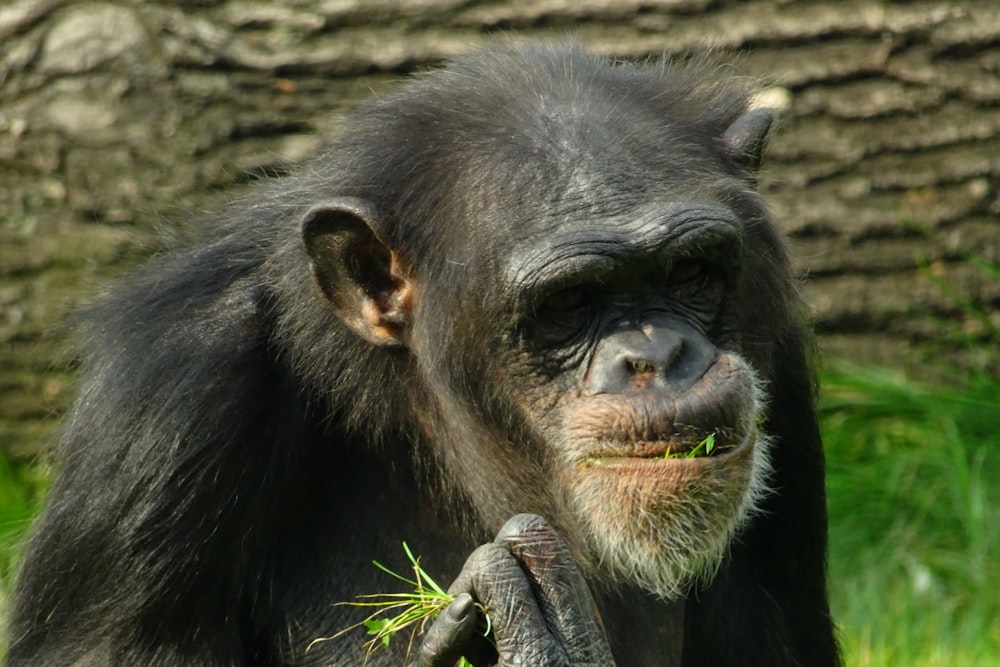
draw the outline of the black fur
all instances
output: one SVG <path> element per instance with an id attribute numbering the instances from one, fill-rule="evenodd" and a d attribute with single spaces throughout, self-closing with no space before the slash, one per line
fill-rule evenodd
<path id="1" fill-rule="evenodd" d="M 361 664 L 360 633 L 303 650 L 315 638 L 329 636 L 359 620 L 356 610 L 334 604 L 393 586 L 369 564 L 372 557 L 403 570 L 398 544 L 405 538 L 443 582 L 454 576 L 466 554 L 513 512 L 545 510 L 505 492 L 502 476 L 487 490 L 454 481 L 468 466 L 507 466 L 506 453 L 468 442 L 458 451 L 443 451 L 430 435 L 445 429 L 448 408 L 436 400 L 434 381 L 447 383 L 486 430 L 527 434 L 530 429 L 511 407 L 504 383 L 484 383 L 507 358 L 493 352 L 506 343 L 500 329 L 506 312 L 497 286 L 513 240 L 575 215 L 613 215 L 646 195 L 649 165 L 662 169 L 657 191 L 730 205 L 744 221 L 747 258 L 726 332 L 767 381 L 771 402 L 765 429 L 775 437 L 773 492 L 712 585 L 691 594 L 686 606 L 684 665 L 835 665 L 838 661 L 825 592 L 826 527 L 822 455 L 799 303 L 783 246 L 739 161 L 728 156 L 719 138 L 746 109 L 749 90 L 739 81 L 715 83 L 716 73 L 704 65 L 614 64 L 587 56 L 577 47 L 501 46 L 429 73 L 360 111 L 338 139 L 296 175 L 270 184 L 205 227 L 194 242 L 149 264 L 85 316 L 80 342 L 83 369 L 77 404 L 67 419 L 58 453 L 61 470 L 22 564 L 9 631 L 10 665 L 224 665 Z M 403 347 L 373 346 L 346 328 L 316 291 L 298 223 L 315 202 L 345 196 L 367 199 L 385 217 L 384 241 L 413 263 L 422 292 L 413 315 L 432 352 L 418 361 Z M 578 191 L 568 182 L 566 145 L 604 153 L 603 187 Z M 612 618 L 612 641 L 620 665 L 642 652 L 643 637 L 616 636 Z M 639 595 L 627 605 L 632 616 L 658 619 L 660 602 Z M 477 498 L 488 491 L 497 499 L 487 508 Z"/>

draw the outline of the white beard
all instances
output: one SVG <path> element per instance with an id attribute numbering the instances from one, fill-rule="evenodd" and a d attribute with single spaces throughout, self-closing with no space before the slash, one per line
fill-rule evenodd
<path id="1" fill-rule="evenodd" d="M 674 600 L 686 594 L 694 586 L 711 582 L 741 529 L 753 518 L 769 491 L 771 441 L 757 426 L 766 403 L 758 381 L 754 388 L 753 408 L 744 429 L 749 440 L 739 450 L 715 457 L 656 461 L 654 465 L 663 465 L 662 472 L 637 474 L 627 470 L 577 472 L 569 477 L 565 500 L 574 517 L 586 552 L 580 555 L 583 567 L 604 582 L 628 580 L 665 599 Z"/>

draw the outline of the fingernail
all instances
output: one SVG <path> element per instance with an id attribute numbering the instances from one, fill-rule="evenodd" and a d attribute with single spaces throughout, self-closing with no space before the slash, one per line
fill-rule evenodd
<path id="1" fill-rule="evenodd" d="M 459 621 L 468 617 L 473 606 L 473 601 L 471 597 L 468 593 L 461 593 L 450 603 L 445 612 L 451 620 Z"/>

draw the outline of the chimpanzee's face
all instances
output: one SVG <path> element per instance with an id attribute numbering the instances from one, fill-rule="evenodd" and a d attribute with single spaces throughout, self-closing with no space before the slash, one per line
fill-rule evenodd
<path id="1" fill-rule="evenodd" d="M 352 199 L 319 206 L 306 217 L 304 232 L 319 284 L 343 320 L 371 342 L 405 347 L 419 380 L 412 390 L 414 417 L 441 464 L 445 484 L 461 489 L 488 532 L 517 512 L 543 514 L 565 534 L 579 562 L 599 581 L 630 580 L 665 597 L 675 597 L 694 581 L 712 576 L 732 539 L 766 489 L 768 439 L 760 432 L 764 400 L 759 364 L 764 328 L 744 303 L 755 274 L 768 275 L 754 223 L 765 216 L 738 162 L 760 147 L 771 117 L 750 112 L 726 130 L 665 122 L 649 110 L 610 112 L 617 102 L 603 98 L 565 105 L 559 96 L 484 127 L 472 153 L 428 147 L 425 174 L 438 174 L 420 194 L 427 207 L 420 218 L 402 207 L 391 217 Z M 391 225 L 398 231 L 445 229 L 447 233 L 425 233 L 410 256 L 393 248 Z M 750 355 L 743 343 L 747 333 L 754 342 Z M 754 298 L 764 312 L 770 301 Z"/>
<path id="2" fill-rule="evenodd" d="M 625 216 L 527 241 L 512 254 L 507 275 L 514 316 L 509 338 L 516 352 L 506 361 L 504 374 L 520 378 L 506 382 L 536 439 L 543 441 L 553 492 L 567 516 L 559 518 L 581 542 L 585 560 L 603 565 L 665 596 L 676 596 L 695 578 L 711 576 L 740 524 L 747 519 L 766 482 L 766 439 L 757 431 L 764 398 L 755 372 L 741 356 L 727 309 L 742 266 L 742 225 L 733 212 L 720 204 L 668 204 L 634 216 Z"/>

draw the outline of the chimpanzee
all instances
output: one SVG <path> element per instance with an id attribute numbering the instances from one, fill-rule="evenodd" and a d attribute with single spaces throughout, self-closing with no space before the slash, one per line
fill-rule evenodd
<path id="1" fill-rule="evenodd" d="M 753 85 L 704 60 L 633 64 L 589 56 L 579 45 L 501 43 L 423 75 L 359 111 L 336 140 L 296 175 L 263 184 L 252 198 L 222 215 L 186 248 L 167 253 L 127 280 L 81 320 L 82 380 L 58 450 L 61 468 L 22 564 L 8 633 L 11 665 L 362 665 L 365 630 L 337 635 L 367 614 L 343 603 L 397 584 L 370 564 L 373 558 L 405 573 L 404 539 L 430 574 L 452 584 L 456 599 L 421 638 L 394 640 L 368 664 L 445 666 L 465 653 L 474 663 L 524 667 L 567 665 L 834 665 L 839 662 L 825 590 L 824 466 L 814 409 L 807 329 L 783 242 L 754 186 L 773 112 L 752 107 Z M 493 633 L 484 640 L 474 600 L 486 606 Z"/>

